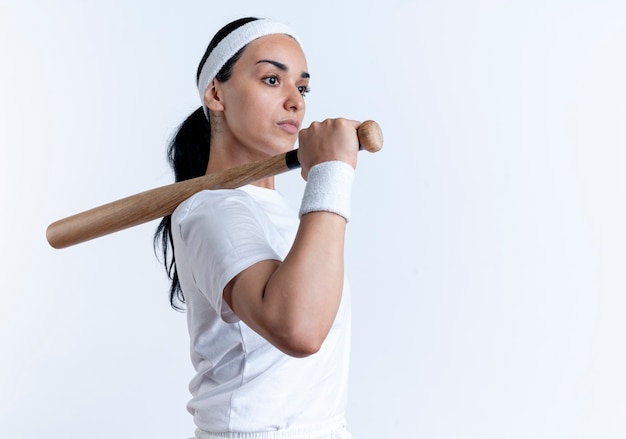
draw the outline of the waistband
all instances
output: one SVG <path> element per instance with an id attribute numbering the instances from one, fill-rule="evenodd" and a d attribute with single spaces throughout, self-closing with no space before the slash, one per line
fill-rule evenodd
<path id="1" fill-rule="evenodd" d="M 346 424 L 344 419 L 310 426 L 289 428 L 281 430 L 275 430 L 263 432 L 206 432 L 197 428 L 195 434 L 195 439 L 353 439 L 352 435 L 346 430 Z"/>

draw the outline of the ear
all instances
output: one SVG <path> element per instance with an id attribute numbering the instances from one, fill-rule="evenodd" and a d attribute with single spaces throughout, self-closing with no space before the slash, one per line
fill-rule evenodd
<path id="1" fill-rule="evenodd" d="M 223 97 L 223 91 L 221 85 L 221 83 L 214 78 L 210 84 L 209 84 L 204 93 L 204 102 L 208 109 L 212 111 L 219 112 L 224 110 Z"/>

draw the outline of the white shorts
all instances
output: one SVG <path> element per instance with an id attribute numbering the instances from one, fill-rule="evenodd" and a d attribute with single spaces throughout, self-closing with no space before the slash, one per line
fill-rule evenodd
<path id="1" fill-rule="evenodd" d="M 195 439 L 353 439 L 353 436 L 345 429 L 345 422 L 337 422 L 326 425 L 302 428 L 294 428 L 283 430 L 277 430 L 265 432 L 243 433 L 230 432 L 214 433 L 210 433 L 197 429 L 195 433 Z"/>

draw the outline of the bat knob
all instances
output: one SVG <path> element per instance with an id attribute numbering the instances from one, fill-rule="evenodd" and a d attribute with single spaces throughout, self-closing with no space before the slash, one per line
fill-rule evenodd
<path id="1" fill-rule="evenodd" d="M 372 152 L 378 152 L 382 148 L 383 142 L 383 136 L 382 131 L 378 123 L 372 120 L 366 120 L 361 124 L 357 130 L 357 135 L 359 140 L 360 148 Z"/>

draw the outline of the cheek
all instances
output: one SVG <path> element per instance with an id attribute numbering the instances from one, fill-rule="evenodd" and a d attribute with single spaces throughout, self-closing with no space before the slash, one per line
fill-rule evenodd
<path id="1" fill-rule="evenodd" d="M 260 124 L 272 119 L 272 115 L 274 110 L 273 102 L 261 93 L 257 92 L 256 93 L 252 93 L 242 97 L 237 106 L 240 117 L 249 123 L 255 125 Z"/>
<path id="2" fill-rule="evenodd" d="M 268 124 L 272 124 L 274 119 L 278 117 L 276 108 L 277 102 L 275 95 L 271 90 L 267 90 L 245 81 L 233 82 L 228 83 L 225 94 L 226 100 L 226 110 L 225 115 L 227 123 L 230 129 L 237 133 L 237 135 L 246 137 L 253 136 L 257 136 L 267 130 Z"/>
<path id="3" fill-rule="evenodd" d="M 255 101 L 241 101 L 235 111 L 234 117 L 235 123 L 239 129 L 249 130 L 253 133 L 263 124 L 264 120 L 267 120 L 267 112 L 262 105 Z"/>
<path id="4" fill-rule="evenodd" d="M 263 139 L 268 135 L 272 117 L 272 113 L 267 103 L 259 99 L 250 99 L 249 94 L 247 97 L 242 95 L 239 100 L 233 101 L 226 114 L 226 120 L 230 131 L 242 142 L 256 145 L 260 143 L 264 143 Z"/>

